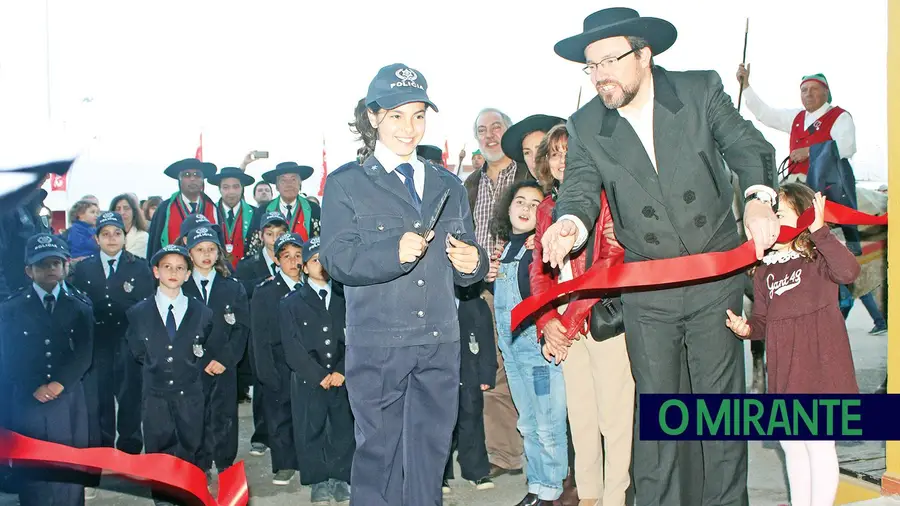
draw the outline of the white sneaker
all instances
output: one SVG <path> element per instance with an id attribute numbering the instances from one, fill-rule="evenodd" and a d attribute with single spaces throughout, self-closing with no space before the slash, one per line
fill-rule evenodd
<path id="1" fill-rule="evenodd" d="M 86 487 L 85 486 L 84 491 L 85 500 L 89 500 L 94 499 L 97 497 L 97 492 L 96 488 L 92 487 Z"/>

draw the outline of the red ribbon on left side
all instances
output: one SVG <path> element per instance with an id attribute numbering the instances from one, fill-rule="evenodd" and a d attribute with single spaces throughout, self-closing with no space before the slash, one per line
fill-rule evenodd
<path id="1" fill-rule="evenodd" d="M 218 498 L 213 498 L 208 489 L 205 473 L 199 468 L 188 462 L 173 456 L 164 454 L 153 454 L 131 455 L 112 448 L 89 448 L 81 449 L 31 438 L 0 428 L 0 459 L 22 464 L 71 469 L 93 472 L 104 471 L 179 496 L 190 496 L 204 506 L 247 506 L 249 495 L 243 460 L 219 474 L 219 487 Z"/>

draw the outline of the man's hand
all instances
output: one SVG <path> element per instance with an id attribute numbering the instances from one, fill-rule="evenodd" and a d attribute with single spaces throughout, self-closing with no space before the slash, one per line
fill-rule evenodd
<path id="1" fill-rule="evenodd" d="M 743 89 L 749 88 L 750 63 L 745 66 L 744 64 L 740 64 L 737 71 L 736 76 L 738 81 Z"/>
<path id="2" fill-rule="evenodd" d="M 748 337 L 751 333 L 751 329 L 745 317 L 735 315 L 730 309 L 725 310 L 727 315 L 726 326 L 736 335 L 740 337 Z"/>
<path id="3" fill-rule="evenodd" d="M 45 403 L 56 399 L 57 398 L 48 387 L 47 385 L 42 385 L 33 393 L 33 397 L 41 403 Z"/>
<path id="4" fill-rule="evenodd" d="M 489 270 L 487 274 L 483 280 L 488 283 L 493 283 L 496 279 L 499 271 L 500 261 L 498 260 L 491 261 Z"/>
<path id="5" fill-rule="evenodd" d="M 463 147 L 459 153 L 459 158 L 461 161 L 465 159 L 466 153 L 465 149 Z"/>
<path id="6" fill-rule="evenodd" d="M 578 229 L 576 223 L 568 219 L 564 219 L 550 226 L 545 232 L 542 239 L 543 253 L 543 262 L 549 263 L 552 268 L 560 266 L 565 258 L 572 250 L 578 235 Z"/>
<path id="7" fill-rule="evenodd" d="M 790 160 L 795 163 L 804 162 L 802 161 L 808 160 L 809 156 L 809 147 L 805 147 L 803 148 L 798 148 L 791 151 L 790 156 Z"/>
<path id="8" fill-rule="evenodd" d="M 543 327 L 543 333 L 544 341 L 552 343 L 554 348 L 557 349 L 570 346 L 571 344 L 565 334 L 567 330 L 561 323 L 558 318 L 553 318 Z"/>
<path id="9" fill-rule="evenodd" d="M 344 384 L 345 378 L 342 374 L 337 372 L 330 373 L 331 379 L 331 385 L 334 387 L 339 387 Z"/>
<path id="10" fill-rule="evenodd" d="M 758 260 L 764 256 L 765 251 L 774 245 L 778 237 L 780 226 L 779 222 L 771 206 L 765 202 L 755 199 L 747 203 L 744 210 L 744 217 L 745 231 L 748 238 L 754 241 L 756 248 L 756 255 Z"/>
<path id="11" fill-rule="evenodd" d="M 481 391 L 483 392 L 488 390 L 491 388 L 490 385 L 485 384 L 481 384 L 480 387 Z"/>
<path id="12" fill-rule="evenodd" d="M 254 151 L 250 151 L 250 152 L 246 154 L 243 160 L 240 165 L 240 169 L 243 171 L 246 171 L 246 167 L 251 163 L 257 159 L 254 156 Z"/>
<path id="13" fill-rule="evenodd" d="M 815 217 L 813 222 L 807 229 L 812 233 L 814 233 L 825 225 L 825 219 L 824 215 L 825 211 L 826 198 L 819 192 L 815 193 L 814 201 Z"/>
<path id="14" fill-rule="evenodd" d="M 425 252 L 429 243 L 434 236 L 433 230 L 426 239 L 414 232 L 406 232 L 401 238 L 399 244 L 399 259 L 401 263 L 409 263 L 417 261 Z"/>
<path id="15" fill-rule="evenodd" d="M 474 273 L 478 266 L 479 260 L 479 255 L 477 247 L 466 243 L 457 239 L 450 235 L 447 235 L 449 244 L 446 251 L 453 267 L 459 272 L 463 274 L 470 274 Z"/>
<path id="16" fill-rule="evenodd" d="M 206 367 L 204 370 L 205 373 L 211 376 L 218 375 L 222 374 L 226 369 L 224 365 L 213 359 Z"/>

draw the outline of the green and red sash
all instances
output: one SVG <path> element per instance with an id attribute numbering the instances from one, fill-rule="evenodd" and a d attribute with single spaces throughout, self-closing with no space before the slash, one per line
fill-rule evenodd
<path id="1" fill-rule="evenodd" d="M 226 255 L 236 269 L 238 263 L 245 255 L 246 250 L 245 241 L 253 216 L 253 208 L 242 199 L 233 225 L 229 227 L 226 212 L 220 200 L 219 204 L 224 218 L 225 238 L 225 245 Z"/>
<path id="2" fill-rule="evenodd" d="M 309 240 L 309 236 L 311 217 L 311 208 L 308 201 L 301 196 L 298 196 L 296 201 L 299 205 L 297 209 L 293 209 L 293 216 L 289 228 L 290 232 L 297 233 L 305 241 Z M 266 208 L 266 212 L 275 212 L 281 210 L 280 205 L 281 201 L 279 196 L 270 202 Z"/>
<path id="3" fill-rule="evenodd" d="M 166 214 L 162 237 L 160 238 L 162 247 L 176 243 L 180 235 L 180 228 L 185 218 L 191 214 L 189 209 L 186 207 L 179 191 L 174 193 L 169 199 L 169 203 L 164 211 Z M 206 216 L 211 223 L 217 223 L 217 218 L 216 207 L 208 196 L 201 194 L 200 203 L 203 205 L 202 214 Z"/>

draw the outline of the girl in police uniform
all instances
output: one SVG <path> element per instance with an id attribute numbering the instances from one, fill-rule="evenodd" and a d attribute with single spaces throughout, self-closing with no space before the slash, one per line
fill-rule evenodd
<path id="1" fill-rule="evenodd" d="M 214 312 L 212 332 L 206 345 L 206 351 L 211 359 L 202 374 L 206 409 L 203 423 L 204 427 L 203 443 L 198 454 L 199 466 L 209 473 L 213 462 L 220 473 L 232 465 L 236 459 L 238 442 L 237 376 L 237 363 L 243 355 L 249 334 L 249 302 L 243 285 L 232 277 L 217 233 L 209 227 L 199 227 L 189 231 L 186 240 L 194 267 L 191 278 L 183 287 L 184 293 L 201 301 Z"/>

